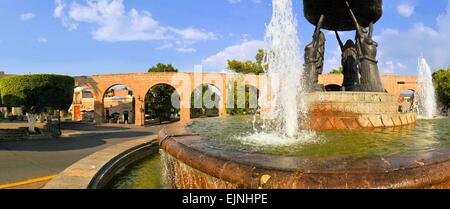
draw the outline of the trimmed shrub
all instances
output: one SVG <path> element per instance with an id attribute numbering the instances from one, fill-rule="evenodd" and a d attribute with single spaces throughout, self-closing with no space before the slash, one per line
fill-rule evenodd
<path id="1" fill-rule="evenodd" d="M 49 108 L 63 110 L 67 110 L 69 109 L 73 99 L 74 84 L 74 80 L 72 77 L 60 75 L 37 74 L 35 75 L 21 75 L 8 77 L 0 79 L 0 84 L 1 100 L 4 106 L 11 107 L 23 107 L 27 113 L 36 114 L 42 113 Z"/>
<path id="2" fill-rule="evenodd" d="M 38 115 L 50 109 L 68 110 L 70 107 L 73 100 L 74 86 L 75 81 L 72 77 L 60 75 L 40 74 L 34 75 L 21 75 L 8 77 L 0 79 L 0 85 L 1 99 L 4 106 L 11 107 L 22 107 L 27 114 L 29 126 L 28 130 L 33 134 L 35 131 L 35 126 Z"/>

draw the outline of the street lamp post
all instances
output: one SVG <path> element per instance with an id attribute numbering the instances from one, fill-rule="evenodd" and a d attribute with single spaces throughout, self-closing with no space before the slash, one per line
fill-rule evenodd
<path id="1" fill-rule="evenodd" d="M 143 102 L 143 100 L 139 95 L 138 100 L 141 104 L 140 112 L 141 114 L 141 126 L 144 126 L 145 124 L 145 111 L 143 107 L 144 100 Z"/>

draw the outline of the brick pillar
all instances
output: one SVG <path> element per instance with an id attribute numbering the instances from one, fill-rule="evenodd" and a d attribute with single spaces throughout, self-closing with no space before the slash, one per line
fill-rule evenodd
<path id="1" fill-rule="evenodd" d="M 228 92 L 227 91 L 226 85 L 224 82 L 224 87 L 221 92 L 222 93 L 220 103 L 221 103 L 219 107 L 219 117 L 226 117 L 227 115 L 227 101 L 228 97 L 227 99 Z"/>
<path id="2" fill-rule="evenodd" d="M 180 94 L 180 122 L 183 123 L 189 123 L 191 119 L 190 117 L 191 103 L 191 97 L 189 89 L 185 89 L 185 91 L 184 92 Z"/>
<path id="3" fill-rule="evenodd" d="M 227 114 L 226 108 L 219 108 L 219 117 L 225 117 L 229 114 Z"/>
<path id="4" fill-rule="evenodd" d="M 190 108 L 181 108 L 180 113 L 180 122 L 183 123 L 189 123 L 191 119 L 190 116 Z"/>
<path id="5" fill-rule="evenodd" d="M 221 93 L 221 97 L 219 109 L 219 117 L 225 117 L 227 116 L 227 112 L 228 94 L 228 84 L 234 85 L 234 81 L 230 83 L 228 79 L 229 79 L 227 75 L 222 74 L 220 77 L 222 78 L 218 84 L 220 86 L 217 86 L 219 89 Z"/>
<path id="6" fill-rule="evenodd" d="M 135 120 L 135 126 L 144 126 L 145 124 L 145 118 L 144 101 L 142 100 L 136 99 L 135 104 L 135 109 L 134 107 L 135 112 L 135 116 L 134 114 Z"/>
<path id="7" fill-rule="evenodd" d="M 94 105 L 94 123 L 96 124 L 100 124 L 104 123 L 103 118 L 104 111 L 103 98 L 95 98 Z"/>

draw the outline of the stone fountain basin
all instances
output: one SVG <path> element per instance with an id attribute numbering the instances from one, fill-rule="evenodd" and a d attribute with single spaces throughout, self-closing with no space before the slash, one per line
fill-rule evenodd
<path id="1" fill-rule="evenodd" d="M 412 112 L 408 112 L 402 113 L 398 111 L 400 105 L 395 96 L 385 93 L 357 92 L 317 92 L 308 94 L 308 98 L 310 105 L 310 127 L 315 130 L 357 129 L 380 128 L 388 128 L 408 125 L 416 123 L 416 114 Z"/>
<path id="2" fill-rule="evenodd" d="M 239 151 L 225 145 L 219 146 L 208 140 L 191 133 L 183 125 L 177 124 L 160 131 L 158 139 L 163 153 L 163 158 L 168 183 L 172 188 L 185 189 L 255 189 L 259 188 L 272 189 L 325 189 L 347 188 L 365 189 L 372 188 L 389 189 L 436 188 L 450 183 L 450 147 L 434 150 L 410 153 L 405 153 L 389 156 L 379 156 L 360 159 L 347 157 L 320 158 L 279 156 Z"/>

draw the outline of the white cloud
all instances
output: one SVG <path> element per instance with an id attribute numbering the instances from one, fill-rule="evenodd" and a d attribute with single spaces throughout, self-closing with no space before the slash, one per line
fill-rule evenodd
<path id="1" fill-rule="evenodd" d="M 190 27 L 186 28 L 178 28 L 161 25 L 158 21 L 154 19 L 151 13 L 147 11 L 139 11 L 133 8 L 127 11 L 122 0 L 87 0 L 82 4 L 76 2 L 72 2 L 69 8 L 63 0 L 56 0 L 56 7 L 54 11 L 54 16 L 61 19 L 63 25 L 70 30 L 76 30 L 79 23 L 85 23 L 93 25 L 92 35 L 95 40 L 102 41 L 116 42 L 121 41 L 155 41 L 168 40 L 178 42 L 183 44 L 197 42 L 195 41 L 214 40 L 218 38 L 215 33 L 202 30 Z"/>
<path id="2" fill-rule="evenodd" d="M 53 15 L 58 18 L 63 16 L 63 12 L 66 6 L 66 4 L 62 1 L 64 0 L 55 0 L 55 2 L 56 6 L 54 10 L 54 14 Z"/>
<path id="3" fill-rule="evenodd" d="M 447 3 L 447 7 L 445 12 L 437 17 L 436 23 L 431 26 L 419 22 L 412 25 L 409 29 L 403 30 L 389 28 L 385 29 L 378 35 L 373 38 L 379 43 L 379 62 L 380 72 L 391 74 L 393 73 L 400 74 L 415 75 L 417 67 L 417 59 L 422 53 L 426 58 L 430 65 L 433 69 L 447 67 L 450 63 L 450 53 L 448 53 L 450 46 L 450 16 L 450 0 Z"/>
<path id="4" fill-rule="evenodd" d="M 22 14 L 19 16 L 20 20 L 25 21 L 32 20 L 36 15 L 32 13 L 26 13 Z"/>
<path id="5" fill-rule="evenodd" d="M 395 63 L 401 63 L 405 69 L 411 70 L 416 69 L 417 61 L 418 56 L 422 53 L 427 57 L 430 64 L 433 68 L 442 67 L 446 67 L 450 62 L 450 53 L 448 53 L 450 46 L 450 18 L 450 2 L 449 0 L 446 13 L 438 16 L 436 23 L 437 27 L 433 28 L 422 23 L 415 23 L 410 29 L 403 31 L 396 29 L 386 29 L 378 36 L 374 37 L 379 43 L 380 55 L 379 57 L 381 70 L 391 72 L 389 63 L 391 62 L 399 71 L 403 70 Z"/>
<path id="6" fill-rule="evenodd" d="M 40 43 L 47 43 L 48 41 L 48 39 L 44 37 L 41 37 L 36 40 Z"/>
<path id="7" fill-rule="evenodd" d="M 193 28 L 179 29 L 173 28 L 169 28 L 169 30 L 179 35 L 182 39 L 182 40 L 189 41 L 208 40 L 215 40 L 218 38 L 217 37 L 214 33 L 210 32 L 204 32 L 204 31 Z"/>
<path id="8" fill-rule="evenodd" d="M 55 7 L 53 16 L 56 18 L 62 19 L 61 20 L 61 21 L 64 27 L 68 29 L 70 31 L 76 30 L 78 28 L 78 24 L 70 20 L 70 19 L 64 12 L 65 9 L 67 5 L 66 4 L 64 1 L 65 0 L 55 0 L 56 7 Z"/>
<path id="9" fill-rule="evenodd" d="M 177 48 L 176 51 L 184 53 L 192 53 L 197 51 L 197 50 L 193 48 L 189 48 L 179 47 L 181 48 Z"/>
<path id="10" fill-rule="evenodd" d="M 168 44 L 165 44 L 156 48 L 156 50 L 160 50 L 169 49 L 174 47 L 174 44 L 170 43 L 166 43 Z"/>
<path id="11" fill-rule="evenodd" d="M 241 34 L 241 42 L 248 42 L 249 38 L 250 35 L 248 34 Z"/>
<path id="12" fill-rule="evenodd" d="M 259 40 L 250 40 L 237 45 L 235 45 L 225 48 L 224 50 L 202 60 L 202 64 L 206 67 L 211 68 L 214 70 L 221 70 L 227 68 L 227 60 L 231 59 L 244 60 L 254 60 L 258 49 L 264 48 L 264 42 Z"/>
<path id="13" fill-rule="evenodd" d="M 405 17 L 409 17 L 414 13 L 415 7 L 414 5 L 408 4 L 400 4 L 397 6 L 397 10 L 399 14 Z"/>

